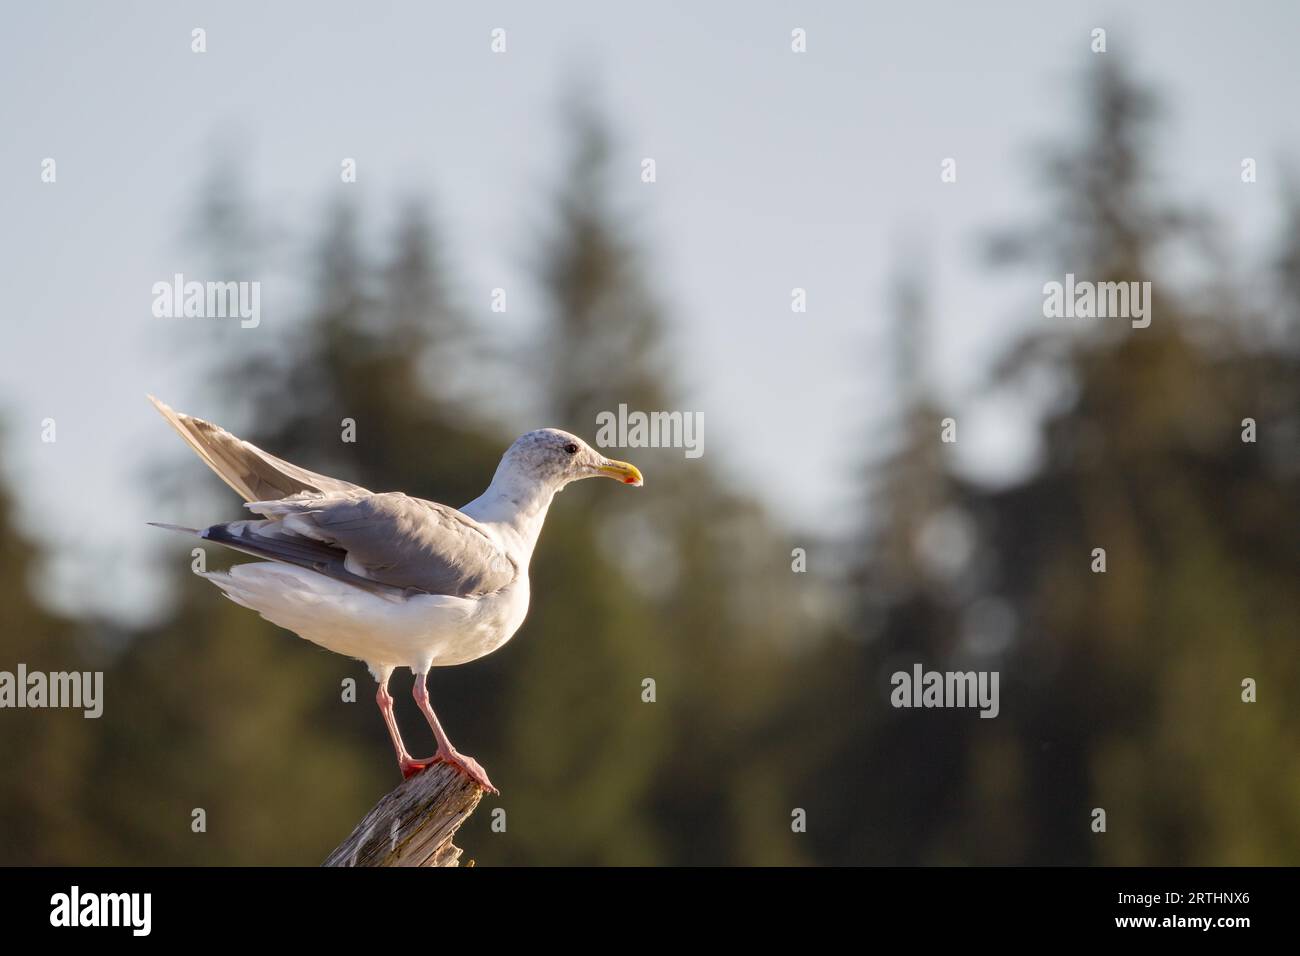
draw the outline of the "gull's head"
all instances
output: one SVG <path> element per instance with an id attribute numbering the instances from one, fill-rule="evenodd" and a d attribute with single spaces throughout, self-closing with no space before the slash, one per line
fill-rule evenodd
<path id="1" fill-rule="evenodd" d="M 639 470 L 631 464 L 605 457 L 576 436 L 559 429 L 543 428 L 526 433 L 517 439 L 503 456 L 501 468 L 527 479 L 559 489 L 573 481 L 591 477 L 609 477 L 635 487 L 643 485 L 643 478 Z"/>

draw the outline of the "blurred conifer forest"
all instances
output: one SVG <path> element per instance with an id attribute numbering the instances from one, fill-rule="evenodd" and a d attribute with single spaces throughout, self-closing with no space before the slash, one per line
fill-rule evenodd
<path id="1" fill-rule="evenodd" d="M 957 473 L 938 434 L 950 410 L 924 367 L 928 295 L 917 270 L 902 268 L 890 303 L 897 405 L 882 431 L 844 408 L 844 445 L 862 471 L 862 513 L 844 527 L 785 528 L 761 502 L 731 492 L 718 457 L 684 460 L 679 450 L 628 450 L 649 479 L 641 492 L 582 482 L 557 498 L 533 563 L 533 608 L 507 647 L 475 664 L 432 672 L 430 694 L 453 740 L 488 767 L 503 796 L 487 799 L 457 840 L 479 864 L 1288 864 L 1300 863 L 1300 588 L 1300 192 L 1276 196 L 1290 222 L 1268 259 L 1230 270 L 1209 217 L 1164 195 L 1150 169 L 1163 125 L 1153 95 L 1110 68 L 1087 73 L 1071 116 L 1086 132 L 1042 156 L 1038 222 L 1000 224 L 978 243 L 990 270 L 1153 282 L 1155 322 L 1139 331 L 1124 321 L 1067 322 L 1020 340 L 989 373 L 986 387 L 1042 406 L 1039 463 L 1013 487 L 984 488 Z M 311 290 L 297 322 L 202 333 L 203 401 L 169 399 L 296 463 L 365 484 L 461 505 L 481 492 L 508 442 L 522 429 L 553 423 L 592 438 L 598 410 L 684 408 L 675 354 L 690 326 L 668 323 L 630 222 L 607 198 L 611 130 L 581 101 L 559 116 L 571 157 L 533 242 L 536 277 L 549 298 L 544 324 L 504 352 L 465 316 L 435 214 L 417 199 L 402 205 L 382 246 L 361 239 L 376 210 L 339 203 L 324 210 L 299 272 Z M 318 864 L 398 777 L 366 670 L 271 626 L 190 574 L 190 542 L 158 532 L 175 594 L 170 616 L 147 631 L 51 614 L 27 590 L 44 556 L 15 529 L 13 494 L 0 498 L 0 617 L 6 668 L 105 670 L 106 715 L 87 721 L 76 711 L 9 711 L 0 740 L 0 864 Z M 257 274 L 286 242 L 263 222 L 232 164 L 220 164 L 202 193 L 194 236 L 214 273 Z M 889 675 L 918 661 L 931 669 L 999 669 L 1002 714 L 891 709 Z M 178 441 L 165 461 L 140 462 L 141 474 L 168 493 L 157 518 L 209 523 L 239 516 L 238 502 Z M 402 671 L 393 679 L 401 723 L 414 752 L 433 750 Z M 793 547 L 808 549 L 808 573 L 791 573 Z M 339 442 L 341 419 L 358 422 L 357 444 Z M 507 809 L 507 833 L 490 832 L 492 807 Z M 1106 808 L 1108 833 L 1090 831 L 1092 808 Z M 1241 702 L 1243 678 L 1258 680 L 1258 702 Z M 1090 571 L 1095 547 L 1106 547 L 1107 573 Z M 807 810 L 807 833 L 791 832 L 794 808 Z M 207 832 L 190 831 L 195 807 L 207 810 Z M 1258 421 L 1258 442 L 1240 439 L 1246 417 Z M 657 702 L 642 703 L 643 678 L 655 678 Z M 522 409 L 499 401 L 504 391 L 528 395 Z M 341 699 L 345 678 L 356 680 L 356 703 Z"/>

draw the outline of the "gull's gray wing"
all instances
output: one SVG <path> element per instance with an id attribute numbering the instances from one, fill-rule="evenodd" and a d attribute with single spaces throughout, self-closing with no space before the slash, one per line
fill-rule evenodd
<path id="1" fill-rule="evenodd" d="M 375 494 L 360 491 L 329 495 L 301 494 L 278 500 L 251 502 L 246 506 L 272 520 L 235 522 L 206 529 L 202 536 L 252 554 L 305 567 L 362 586 L 473 598 L 497 591 L 514 581 L 520 570 L 515 561 L 489 537 L 477 522 L 453 508 L 400 493 Z"/>
<path id="2" fill-rule="evenodd" d="M 234 490 L 248 502 L 282 498 L 302 492 L 333 493 L 367 492 L 363 488 L 350 482 L 314 473 L 270 454 L 210 422 L 176 411 L 152 396 L 148 396 L 150 401 L 199 456 Z"/>

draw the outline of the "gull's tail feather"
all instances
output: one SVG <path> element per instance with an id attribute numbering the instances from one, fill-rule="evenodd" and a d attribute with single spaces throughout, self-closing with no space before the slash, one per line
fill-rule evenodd
<path id="1" fill-rule="evenodd" d="M 248 601 L 247 597 L 241 597 L 236 582 L 227 572 L 198 572 L 199 576 L 205 578 L 214 584 L 222 591 L 223 595 L 237 604 L 251 610 L 257 611 L 256 607 Z"/>
<path id="2" fill-rule="evenodd" d="M 163 416 L 199 456 L 222 480 L 248 502 L 283 498 L 301 492 L 323 493 L 366 490 L 354 484 L 314 473 L 271 455 L 214 424 L 176 411 L 150 394 L 149 399 Z"/>

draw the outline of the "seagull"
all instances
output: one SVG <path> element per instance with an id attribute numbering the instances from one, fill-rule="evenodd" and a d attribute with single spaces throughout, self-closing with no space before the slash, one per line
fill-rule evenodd
<path id="1" fill-rule="evenodd" d="M 429 703 L 426 679 L 430 668 L 468 663 L 497 650 L 511 638 L 525 619 L 529 602 L 528 566 L 553 496 L 574 480 L 603 475 L 640 488 L 644 478 L 634 465 L 604 457 L 576 436 L 556 428 L 533 429 L 520 437 L 507 449 L 485 493 L 459 509 L 396 492 L 376 493 L 346 481 L 317 474 L 273 456 L 212 423 L 176 411 L 150 395 L 153 405 L 208 466 L 245 500 L 245 507 L 260 517 L 197 529 L 156 523 L 262 559 L 220 571 L 198 572 L 236 603 L 326 649 L 364 662 L 378 683 L 376 698 L 405 779 L 436 763 L 450 764 L 487 792 L 498 793 L 479 763 L 454 749 Z M 396 668 L 408 667 L 414 675 L 413 696 L 436 737 L 437 751 L 430 759 L 414 759 L 405 747 L 396 722 L 388 682 Z"/>

